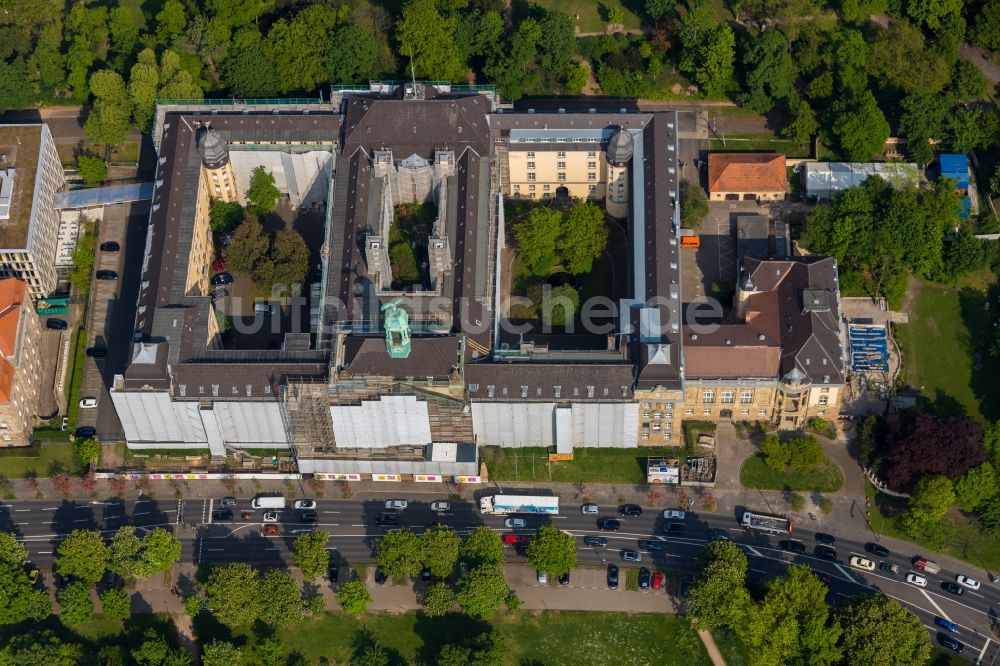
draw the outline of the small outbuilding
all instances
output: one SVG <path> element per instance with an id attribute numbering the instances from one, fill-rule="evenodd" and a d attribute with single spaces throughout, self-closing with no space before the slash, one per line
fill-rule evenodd
<path id="1" fill-rule="evenodd" d="M 708 157 L 708 180 L 710 201 L 728 200 L 771 201 L 783 200 L 788 190 L 785 155 L 776 153 L 710 153 Z"/>

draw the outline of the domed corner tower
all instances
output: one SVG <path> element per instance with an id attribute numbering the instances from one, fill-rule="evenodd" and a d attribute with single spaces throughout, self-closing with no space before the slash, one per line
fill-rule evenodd
<path id="1" fill-rule="evenodd" d="M 203 171 L 203 176 L 210 197 L 227 201 L 238 201 L 239 197 L 232 167 L 230 161 L 227 143 L 220 133 L 207 125 L 198 130 L 196 137 L 196 146 L 202 161 Z"/>
<path id="2" fill-rule="evenodd" d="M 634 140 L 630 132 L 618 126 L 609 138 L 606 154 L 608 168 L 606 210 L 609 215 L 618 218 L 624 218 L 628 216 L 629 190 L 628 166 L 632 159 L 634 150 Z"/>

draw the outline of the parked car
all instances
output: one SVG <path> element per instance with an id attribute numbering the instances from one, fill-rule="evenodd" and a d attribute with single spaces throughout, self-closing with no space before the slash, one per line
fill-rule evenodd
<path id="1" fill-rule="evenodd" d="M 531 535 L 521 534 L 506 533 L 502 535 L 502 541 L 506 544 L 519 544 L 526 545 L 530 543 Z"/>
<path id="2" fill-rule="evenodd" d="M 329 564 L 328 573 L 327 577 L 331 583 L 336 584 L 339 578 L 339 566 L 337 562 L 331 559 Z"/>
<path id="3" fill-rule="evenodd" d="M 814 550 L 814 554 L 818 557 L 825 560 L 836 562 L 837 560 L 837 553 L 835 549 L 828 546 L 821 545 L 817 545 Z"/>
<path id="4" fill-rule="evenodd" d="M 404 510 L 407 508 L 408 504 L 407 500 L 397 499 L 393 499 L 385 502 L 385 509 L 390 510 Z"/>
<path id="5" fill-rule="evenodd" d="M 221 257 L 214 260 L 211 266 L 213 271 L 226 271 L 228 268 L 228 262 L 223 258 Z"/>
<path id="6" fill-rule="evenodd" d="M 584 544 L 594 547 L 607 547 L 609 542 L 607 538 L 599 536 L 584 536 L 583 540 Z"/>
<path id="7" fill-rule="evenodd" d="M 271 511 L 263 513 L 262 521 L 266 523 L 270 522 L 273 523 L 278 522 L 279 518 L 278 512 Z"/>
<path id="8" fill-rule="evenodd" d="M 274 524 L 266 524 L 268 525 L 263 525 L 260 531 L 261 536 L 268 537 L 274 537 L 279 536 L 280 532 L 279 527 Z"/>
<path id="9" fill-rule="evenodd" d="M 946 634 L 939 633 L 937 638 L 939 643 L 943 646 L 958 653 L 962 653 L 964 650 L 964 644 L 952 637 Z"/>
<path id="10" fill-rule="evenodd" d="M 595 515 L 599 513 L 599 508 L 597 504 L 590 503 L 581 505 L 581 514 L 593 514 Z"/>
<path id="11" fill-rule="evenodd" d="M 642 562 L 642 555 L 637 551 L 626 549 L 620 550 L 620 556 L 623 561 L 634 562 Z"/>
<path id="12" fill-rule="evenodd" d="M 779 547 L 783 550 L 799 554 L 805 554 L 806 550 L 805 544 L 803 542 L 794 540 L 781 540 L 779 543 Z"/>
<path id="13" fill-rule="evenodd" d="M 598 520 L 597 525 L 600 530 L 609 531 L 616 531 L 620 530 L 621 524 L 618 519 L 610 518 L 603 518 Z"/>
<path id="14" fill-rule="evenodd" d="M 432 502 L 430 506 L 432 511 L 439 512 L 446 512 L 450 510 L 450 503 L 446 501 L 436 501 Z"/>
<path id="15" fill-rule="evenodd" d="M 832 535 L 825 533 L 817 532 L 814 537 L 816 541 L 825 544 L 832 544 L 836 543 L 836 538 Z"/>
<path id="16" fill-rule="evenodd" d="M 859 556 L 852 556 L 849 561 L 850 566 L 854 568 L 869 571 L 875 571 L 875 564 L 872 560 Z"/>
<path id="17" fill-rule="evenodd" d="M 642 509 L 639 505 L 633 504 L 625 504 L 619 506 L 618 511 L 619 515 L 625 517 L 639 517 L 642 513 Z"/>
<path id="18" fill-rule="evenodd" d="M 375 519 L 376 525 L 383 526 L 398 526 L 400 522 L 399 514 L 394 511 L 386 511 L 379 514 Z"/>
<path id="19" fill-rule="evenodd" d="M 979 590 L 981 586 L 980 581 L 971 578 L 964 575 L 956 575 L 956 582 L 960 585 L 969 589 L 975 590 Z"/>
<path id="20" fill-rule="evenodd" d="M 522 529 L 526 527 L 527 523 L 525 519 L 521 518 L 507 518 L 504 522 L 505 527 L 512 529 Z"/>
<path id="21" fill-rule="evenodd" d="M 662 528 L 662 532 L 665 534 L 674 534 L 679 533 L 684 531 L 684 523 L 680 522 L 674 522 L 672 521 L 663 523 Z"/>
<path id="22" fill-rule="evenodd" d="M 120 244 L 116 241 L 108 241 L 103 243 L 99 247 L 100 251 L 105 252 L 119 252 L 121 248 L 120 249 Z"/>
<path id="23" fill-rule="evenodd" d="M 958 628 L 956 624 L 942 617 L 935 617 L 935 625 L 943 628 L 953 633 L 958 633 Z"/>
<path id="24" fill-rule="evenodd" d="M 927 581 L 924 577 L 912 572 L 906 574 L 905 581 L 919 587 L 927 587 Z"/>
<path id="25" fill-rule="evenodd" d="M 316 509 L 316 504 L 315 500 L 311 499 L 301 499 L 294 502 L 294 508 L 300 510 L 312 510 Z"/>
<path id="26" fill-rule="evenodd" d="M 681 596 L 685 598 L 689 596 L 690 592 L 690 587 L 693 582 L 693 577 L 689 576 L 682 576 L 680 583 L 680 592 Z"/>
<path id="27" fill-rule="evenodd" d="M 388 576 L 382 571 L 380 567 L 376 567 L 374 574 L 374 582 L 380 585 L 386 582 Z"/>
<path id="28" fill-rule="evenodd" d="M 663 511 L 663 516 L 664 520 L 677 520 L 684 521 L 686 515 L 685 511 L 668 509 Z"/>
<path id="29" fill-rule="evenodd" d="M 234 280 L 233 276 L 227 272 L 219 273 L 212 277 L 211 282 L 212 286 L 216 286 L 232 284 Z"/>
<path id="30" fill-rule="evenodd" d="M 219 500 L 219 506 L 226 507 L 235 507 L 237 504 L 237 499 L 231 496 L 225 496 Z"/>
<path id="31" fill-rule="evenodd" d="M 420 577 L 421 581 L 426 582 L 430 581 L 432 577 L 430 570 L 426 568 L 421 569 Z"/>
<path id="32" fill-rule="evenodd" d="M 568 586 L 570 581 L 570 572 L 566 572 L 559 576 L 558 581 L 560 586 Z"/>
<path id="33" fill-rule="evenodd" d="M 102 347 L 91 347 L 86 350 L 86 356 L 94 358 L 102 358 L 106 357 L 107 353 L 107 349 Z"/>
<path id="34" fill-rule="evenodd" d="M 619 570 L 617 566 L 613 564 L 609 564 L 607 568 L 607 584 L 610 589 L 617 589 L 619 582 Z"/>
<path id="35" fill-rule="evenodd" d="M 890 562 L 881 561 L 878 566 L 878 569 L 880 572 L 893 574 L 898 575 L 900 570 L 898 565 L 889 563 Z"/>
<path id="36" fill-rule="evenodd" d="M 48 318 L 46 321 L 46 328 L 52 330 L 66 330 L 68 327 L 68 323 L 64 320 L 56 318 Z"/>
<path id="37" fill-rule="evenodd" d="M 547 572 L 543 571 L 537 571 L 537 582 L 541 584 L 547 584 L 548 581 Z"/>
<path id="38" fill-rule="evenodd" d="M 870 542 L 865 544 L 865 550 L 868 552 L 880 557 L 888 557 L 890 553 L 886 547 L 876 543 Z"/>
<path id="39" fill-rule="evenodd" d="M 311 524 L 315 524 L 318 520 L 316 511 L 300 511 L 298 515 L 299 521 L 300 523 Z"/>
<path id="40" fill-rule="evenodd" d="M 653 590 L 659 590 L 663 588 L 665 581 L 665 575 L 661 572 L 655 572 L 652 577 L 651 586 Z"/>
<path id="41" fill-rule="evenodd" d="M 651 573 L 649 569 L 645 567 L 641 567 L 639 571 L 638 580 L 638 585 L 640 589 L 648 589 L 650 585 L 651 581 Z"/>
<path id="42" fill-rule="evenodd" d="M 81 426 L 76 428 L 74 432 L 74 436 L 78 438 L 92 438 L 96 436 L 96 429 L 91 426 Z"/>
<path id="43" fill-rule="evenodd" d="M 637 543 L 640 549 L 657 552 L 663 550 L 663 542 L 658 540 L 650 539 L 639 539 Z"/>
<path id="44" fill-rule="evenodd" d="M 232 520 L 233 516 L 233 512 L 228 509 L 218 509 L 212 511 L 212 521 L 228 521 Z"/>
<path id="45" fill-rule="evenodd" d="M 708 530 L 708 539 L 711 541 L 729 541 L 730 537 L 728 531 L 723 529 L 714 528 Z"/>
<path id="46" fill-rule="evenodd" d="M 829 586 L 833 580 L 831 575 L 815 570 L 813 570 L 813 573 L 820 581 Z"/>
<path id="47" fill-rule="evenodd" d="M 955 583 L 950 581 L 948 581 L 941 584 L 942 589 L 957 596 L 963 595 L 965 590 L 962 587 Z"/>
<path id="48" fill-rule="evenodd" d="M 79 402 L 79 408 L 96 408 L 98 404 L 98 399 L 95 397 L 83 397 Z"/>
<path id="49" fill-rule="evenodd" d="M 110 270 L 99 270 L 94 273 L 97 280 L 118 280 L 118 273 L 114 271 Z"/>

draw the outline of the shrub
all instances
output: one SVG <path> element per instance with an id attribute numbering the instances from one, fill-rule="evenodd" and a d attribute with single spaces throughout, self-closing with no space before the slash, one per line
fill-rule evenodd
<path id="1" fill-rule="evenodd" d="M 794 493 L 789 499 L 789 503 L 793 511 L 798 512 L 802 511 L 805 507 L 806 502 L 804 497 L 798 493 Z"/>
<path id="2" fill-rule="evenodd" d="M 832 513 L 833 507 L 833 502 L 828 498 L 824 497 L 819 500 L 818 505 L 820 509 L 824 515 L 828 515 Z"/>

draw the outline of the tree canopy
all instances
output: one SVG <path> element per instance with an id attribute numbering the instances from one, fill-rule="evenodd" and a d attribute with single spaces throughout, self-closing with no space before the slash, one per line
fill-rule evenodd
<path id="1" fill-rule="evenodd" d="M 329 539 L 328 533 L 321 531 L 310 531 L 299 535 L 292 543 L 292 560 L 301 570 L 306 580 L 314 580 L 325 573 L 329 566 L 330 554 L 326 547 Z"/>
<path id="2" fill-rule="evenodd" d="M 470 532 L 463 540 L 460 549 L 460 555 L 463 561 L 471 568 L 487 565 L 501 565 L 504 560 L 503 544 L 499 535 L 487 526 L 482 525 Z"/>
<path id="3" fill-rule="evenodd" d="M 253 169 L 246 195 L 248 202 L 248 206 L 257 216 L 262 217 L 270 213 L 276 205 L 281 194 L 280 190 L 276 187 L 274 176 L 263 166 L 258 166 Z"/>
<path id="4" fill-rule="evenodd" d="M 887 431 L 883 461 L 882 476 L 891 487 L 906 492 L 912 490 L 920 478 L 926 475 L 941 475 L 954 480 L 986 460 L 986 451 L 983 445 L 983 429 L 976 421 L 968 417 L 937 417 L 912 409 L 896 419 L 890 420 Z"/>
<path id="5" fill-rule="evenodd" d="M 75 530 L 65 537 L 56 549 L 56 571 L 61 575 L 79 578 L 88 582 L 97 582 L 104 575 L 108 562 L 108 552 L 100 532 L 89 530 Z"/>
<path id="6" fill-rule="evenodd" d="M 574 206 L 565 214 L 555 209 L 545 206 L 533 207 L 524 220 L 515 225 L 514 234 L 520 259 L 532 274 L 546 277 L 556 265 L 560 265 L 569 273 L 575 275 L 588 273 L 592 270 L 594 261 L 603 252 L 607 242 L 608 232 L 602 209 L 593 203 L 581 203 Z"/>
<path id="7" fill-rule="evenodd" d="M 845 661 L 853 666 L 922 666 L 928 662 L 931 651 L 931 643 L 927 631 L 916 616 L 893 599 L 881 594 L 858 596 L 847 606 L 837 613 L 837 619 L 842 630 L 840 645 Z"/>
<path id="8" fill-rule="evenodd" d="M 572 535 L 564 532 L 550 525 L 541 525 L 528 546 L 527 553 L 528 564 L 538 571 L 548 573 L 553 576 L 560 576 L 570 572 L 577 562 L 576 545 L 576 538 Z"/>
<path id="9" fill-rule="evenodd" d="M 492 617 L 504 602 L 510 591 L 505 579 L 502 567 L 497 565 L 482 565 L 472 569 L 458 580 L 456 596 L 458 603 L 464 612 L 475 617 L 486 618 Z"/>

